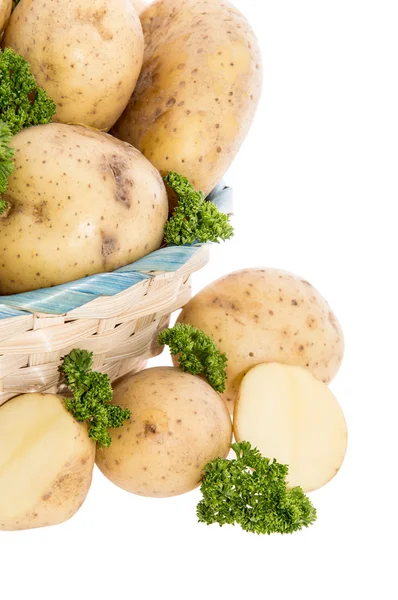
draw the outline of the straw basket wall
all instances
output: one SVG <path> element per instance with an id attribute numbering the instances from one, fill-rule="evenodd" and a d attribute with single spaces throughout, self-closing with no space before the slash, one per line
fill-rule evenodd
<path id="1" fill-rule="evenodd" d="M 113 381 L 128 373 L 137 372 L 143 368 L 147 360 L 163 351 L 156 342 L 159 332 L 168 326 L 171 313 L 185 305 L 191 295 L 191 275 L 207 263 L 209 254 L 208 245 L 195 244 L 191 246 L 163 248 L 130 265 L 111 273 L 104 273 L 52 288 L 11 296 L 0 297 L 0 405 L 17 394 L 35 391 L 60 392 L 58 368 L 62 357 L 74 348 L 86 349 L 94 353 L 94 369 L 107 373 Z M 209 197 L 223 212 L 231 212 L 231 190 L 221 183 Z"/>

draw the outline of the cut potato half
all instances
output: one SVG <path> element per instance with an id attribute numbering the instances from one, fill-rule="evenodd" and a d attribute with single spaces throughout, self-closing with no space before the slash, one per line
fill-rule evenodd
<path id="1" fill-rule="evenodd" d="M 234 414 L 234 431 L 237 441 L 248 441 L 259 449 L 263 456 L 272 459 L 289 466 L 288 487 L 300 486 L 306 493 L 318 489 L 331 480 L 339 470 L 343 462 L 347 445 L 347 428 L 343 413 L 335 397 L 325 384 L 318 380 L 305 368 L 272 363 L 257 365 L 245 375 L 241 384 Z"/>
<path id="2" fill-rule="evenodd" d="M 86 497 L 90 487 L 95 457 L 95 443 L 87 436 L 87 426 L 74 420 L 71 414 L 67 411 L 61 398 L 50 394 L 31 393 L 22 395 L 3 405 L 0 410 L 0 530 L 17 530 L 34 528 L 58 524 L 67 520 L 79 509 Z"/>

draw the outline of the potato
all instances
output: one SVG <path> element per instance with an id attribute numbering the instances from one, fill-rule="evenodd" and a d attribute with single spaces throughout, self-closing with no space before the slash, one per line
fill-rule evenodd
<path id="1" fill-rule="evenodd" d="M 228 358 L 227 375 L 227 389 L 223 396 L 231 411 L 243 376 L 251 367 L 263 362 L 276 362 L 307 367 L 317 379 L 327 382 L 332 380 L 341 364 L 344 348 L 343 336 L 340 326 L 325 299 L 307 282 L 292 274 L 274 269 L 247 269 L 232 273 L 212 283 L 191 300 L 184 308 L 178 320 L 182 323 L 192 324 L 212 337 L 221 351 L 226 353 Z"/>
<path id="2" fill-rule="evenodd" d="M 65 407 L 61 398 L 50 394 L 31 393 L 20 396 L 11 400 L 0 408 L 0 530 L 15 530 L 28 529 L 58 524 L 67 520 L 75 514 L 84 501 L 90 488 L 95 456 L 95 443 L 89 439 L 86 426 L 75 421 Z"/>
<path id="3" fill-rule="evenodd" d="M 6 26 L 10 17 L 12 9 L 12 0 L 0 0 L 0 37 Z"/>
<path id="4" fill-rule="evenodd" d="M 331 480 L 339 470 L 343 462 L 347 445 L 347 429 L 343 413 L 336 399 L 326 385 L 315 378 L 308 369 L 272 363 L 257 365 L 245 375 L 240 387 L 234 413 L 234 431 L 237 441 L 248 441 L 259 449 L 263 456 L 289 466 L 288 483 L 289 488 L 300 486 L 306 493 L 318 489 Z"/>
<path id="5" fill-rule="evenodd" d="M 148 3 L 147 0 L 131 0 L 132 4 L 136 11 L 139 16 L 147 7 Z"/>
<path id="6" fill-rule="evenodd" d="M 97 466 L 115 484 L 131 493 L 154 497 L 166 497 L 178 495 L 189 491 L 200 485 L 204 467 L 211 460 L 228 455 L 232 434 L 231 419 L 220 396 L 202 379 L 174 368 L 165 367 L 146 369 L 115 386 L 114 393 L 114 403 L 130 409 L 133 416 L 123 429 L 112 432 L 112 445 L 97 452 Z"/>
<path id="7" fill-rule="evenodd" d="M 57 107 L 54 120 L 64 123 L 83 124 L 107 131 L 120 116 L 127 104 L 136 84 L 143 60 L 143 35 L 138 15 L 129 0 L 52 0 L 23 0 L 11 17 L 3 42 L 4 47 L 10 47 L 23 56 L 30 64 L 38 84 L 52 97 Z"/>
<path id="8" fill-rule="evenodd" d="M 164 174 L 171 170 L 188 177 L 197 189 L 210 192 L 226 172 L 239 149 L 250 127 L 260 95 L 262 77 L 260 51 L 254 34 L 247 20 L 226 0 L 159 0 L 147 8 L 141 16 L 146 45 L 143 68 L 133 96 L 125 111 L 112 131 L 116 136 L 133 144 Z"/>
<path id="9" fill-rule="evenodd" d="M 0 223 L 0 246 L 2 250 L 0 265 L 0 294 L 12 294 L 55 285 L 105 271 L 110 271 L 129 263 L 159 248 L 168 214 L 167 194 L 160 175 L 136 149 L 104 133 L 94 132 L 85 128 L 58 124 L 49 124 L 25 129 L 14 137 L 11 144 L 15 150 L 15 171 L 9 178 L 9 189 L 3 198 L 12 204 L 10 215 Z"/>

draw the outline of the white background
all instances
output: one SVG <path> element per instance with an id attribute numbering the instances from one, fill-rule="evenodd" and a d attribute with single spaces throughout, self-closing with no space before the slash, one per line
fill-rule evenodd
<path id="1" fill-rule="evenodd" d="M 398 369 L 397 224 L 398 95 L 397 78 L 398 45 L 396 1 L 314 0 L 236 0 L 256 29 L 263 50 L 265 82 L 263 97 L 252 132 L 226 178 L 235 190 L 236 238 L 226 246 L 213 248 L 211 264 L 194 278 L 195 291 L 226 272 L 249 266 L 270 266 L 292 271 L 310 280 L 326 297 L 343 325 L 347 344 L 344 366 L 331 386 L 346 413 L 349 429 L 349 449 L 343 469 L 329 485 L 310 495 L 320 514 L 316 526 L 292 536 L 258 537 L 231 527 L 197 525 L 195 511 L 200 492 L 166 500 L 138 498 L 117 489 L 96 472 L 89 497 L 80 512 L 68 523 L 53 528 L 17 533 L 0 533 L 0 600 L 53 599 L 97 600 L 126 598 L 215 599 L 267 598 L 274 600 L 303 597 L 312 600 L 376 598 L 386 600 L 398 599 L 397 567 L 397 373 Z M 157 363 L 168 364 L 165 355 Z"/>

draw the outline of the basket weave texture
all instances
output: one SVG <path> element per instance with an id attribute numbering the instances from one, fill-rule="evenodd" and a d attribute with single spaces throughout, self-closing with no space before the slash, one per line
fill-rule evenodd
<path id="1" fill-rule="evenodd" d="M 15 311 L 18 315 L 0 319 L 0 405 L 17 394 L 36 391 L 56 393 L 59 389 L 59 367 L 62 357 L 74 348 L 85 349 L 94 353 L 94 369 L 108 374 L 112 382 L 128 373 L 137 372 L 145 366 L 146 360 L 160 353 L 162 349 L 157 343 L 158 333 L 168 325 L 171 313 L 184 305 L 191 296 L 190 276 L 208 262 L 208 246 L 198 246 L 188 261 L 175 272 L 152 272 L 143 280 L 112 296 L 101 296 L 64 314 L 52 314 L 37 312 Z M 10 315 L 15 314 L 11 308 Z"/>
<path id="2" fill-rule="evenodd" d="M 104 273 L 52 288 L 10 296 L 0 297 L 0 405 L 16 395 L 29 392 L 63 393 L 58 368 L 63 357 L 75 348 L 86 349 L 94 354 L 93 369 L 108 374 L 112 382 L 127 374 L 141 370 L 148 359 L 159 354 L 162 350 L 157 341 L 159 332 L 168 326 L 171 314 L 186 304 L 191 296 L 191 276 L 208 262 L 209 250 L 207 245 L 195 244 L 189 246 L 164 248 L 112 273 Z M 232 214 L 232 190 L 221 182 L 208 197 L 223 213 Z"/>

